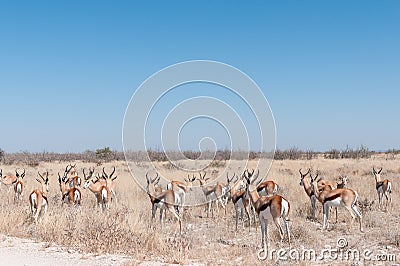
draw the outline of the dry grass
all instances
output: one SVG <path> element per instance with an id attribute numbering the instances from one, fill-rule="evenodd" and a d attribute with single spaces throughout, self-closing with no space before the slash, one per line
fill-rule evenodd
<path id="1" fill-rule="evenodd" d="M 124 162 L 111 162 L 106 164 L 106 168 L 117 167 L 117 183 L 118 203 L 112 206 L 108 213 L 103 213 L 95 207 L 95 199 L 91 192 L 83 189 L 82 207 L 77 209 L 66 206 L 61 207 L 61 199 L 57 181 L 57 172 L 65 169 L 65 163 L 41 163 L 34 167 L 23 165 L 2 165 L 3 173 L 13 172 L 16 167 L 24 167 L 28 170 L 24 181 L 26 185 L 22 203 L 14 203 L 13 193 L 6 193 L 6 189 L 2 186 L 0 198 L 0 233 L 54 243 L 86 252 L 129 254 L 134 260 L 145 261 L 157 261 L 169 263 L 190 263 L 197 262 L 213 265 L 221 265 L 266 264 L 257 259 L 257 251 L 260 246 L 260 227 L 234 232 L 234 215 L 232 204 L 228 204 L 228 212 L 226 218 L 221 211 L 216 218 L 205 218 L 204 207 L 194 207 L 185 211 L 183 235 L 179 236 L 176 220 L 168 220 L 162 230 L 159 223 L 150 224 L 150 203 L 146 194 L 134 182 Z M 399 213 L 398 178 L 400 171 L 400 158 L 387 160 L 383 157 L 376 156 L 369 159 L 345 159 L 341 160 L 319 159 L 291 161 L 274 161 L 268 178 L 275 181 L 281 186 L 281 193 L 291 202 L 290 224 L 292 239 L 291 248 L 303 248 L 320 250 L 327 245 L 335 247 L 337 238 L 344 236 L 348 242 L 350 247 L 399 254 L 400 229 L 398 227 Z M 321 233 L 322 209 L 318 202 L 316 211 L 318 222 L 312 222 L 306 218 L 310 215 L 310 202 L 299 182 L 298 168 L 320 170 L 321 174 L 330 180 L 337 181 L 340 174 L 349 174 L 348 187 L 356 189 L 363 205 L 365 233 L 361 233 L 355 223 L 351 232 L 347 231 L 345 221 L 349 221 L 350 217 L 343 208 L 339 210 L 339 223 L 335 224 L 331 218 L 331 230 Z M 38 188 L 39 184 L 34 179 L 38 171 L 49 170 L 50 176 L 49 210 L 42 222 L 36 225 L 30 219 L 28 195 L 33 188 Z M 394 191 L 392 213 L 377 210 L 377 197 L 374 180 L 371 171 L 373 165 L 384 169 L 384 177 L 392 180 Z M 272 249 L 288 248 L 288 243 L 279 241 L 279 235 L 276 228 L 271 224 L 269 228 Z M 186 175 L 175 168 L 160 162 L 158 166 L 162 174 L 173 177 L 182 177 Z M 230 172 L 237 171 L 238 162 L 231 162 L 226 170 Z M 208 170 L 210 173 L 215 170 L 222 175 L 224 170 L 218 165 Z M 78 169 L 87 168 L 93 164 L 77 162 Z M 249 162 L 249 168 L 254 167 L 256 162 Z M 143 173 L 147 169 L 143 163 Z"/>

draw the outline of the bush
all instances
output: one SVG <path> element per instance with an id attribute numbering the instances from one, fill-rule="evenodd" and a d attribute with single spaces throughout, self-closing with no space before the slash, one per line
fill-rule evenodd
<path id="1" fill-rule="evenodd" d="M 106 148 L 98 149 L 96 151 L 96 157 L 101 160 L 108 161 L 110 160 L 113 155 L 113 153 L 110 149 L 109 147 L 104 147 Z"/>

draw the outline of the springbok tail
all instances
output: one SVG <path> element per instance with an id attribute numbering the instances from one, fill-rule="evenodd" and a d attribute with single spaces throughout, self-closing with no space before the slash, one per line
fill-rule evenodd
<path id="1" fill-rule="evenodd" d="M 357 206 L 358 198 L 358 193 L 355 191 L 354 190 L 355 194 L 355 199 L 353 203 L 352 202 L 352 206 Z"/>
<path id="2" fill-rule="evenodd" d="M 289 217 L 290 209 L 290 205 L 288 201 L 286 199 L 282 198 L 282 215 L 283 213 L 287 221 L 290 221 Z"/>
<path id="3" fill-rule="evenodd" d="M 273 192 L 273 195 L 276 195 L 279 189 L 279 186 L 276 184 L 275 184 Z"/>
<path id="4" fill-rule="evenodd" d="M 79 190 L 75 190 L 74 195 L 74 200 L 75 204 L 79 203 L 81 198 L 81 195 Z"/>
<path id="5" fill-rule="evenodd" d="M 102 200 L 104 202 L 108 201 L 107 200 L 107 195 L 108 197 L 107 193 L 107 189 L 105 188 L 103 188 L 101 192 Z"/>
<path id="6" fill-rule="evenodd" d="M 392 193 L 392 185 L 390 181 L 388 183 L 387 191 L 388 193 Z"/>
<path id="7" fill-rule="evenodd" d="M 31 200 L 33 208 L 37 209 L 38 207 L 36 194 L 32 194 L 31 196 Z"/>

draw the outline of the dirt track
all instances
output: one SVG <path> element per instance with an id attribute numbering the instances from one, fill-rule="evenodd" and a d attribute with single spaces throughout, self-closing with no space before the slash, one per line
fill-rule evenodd
<path id="1" fill-rule="evenodd" d="M 33 265 L 66 265 L 121 265 L 126 264 L 131 260 L 127 257 L 112 255 L 105 255 L 97 256 L 93 254 L 82 254 L 71 250 L 67 250 L 60 247 L 41 242 L 37 243 L 32 240 L 0 235 L 0 256 L 2 265 L 17 266 L 24 265 L 28 266 Z"/>

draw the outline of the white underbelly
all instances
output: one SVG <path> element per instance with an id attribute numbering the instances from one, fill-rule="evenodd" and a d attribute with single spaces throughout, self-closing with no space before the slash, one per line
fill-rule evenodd
<path id="1" fill-rule="evenodd" d="M 259 192 L 259 196 L 267 196 L 268 195 L 265 190 L 264 188 L 263 190 Z"/>
<path id="2" fill-rule="evenodd" d="M 261 212 L 260 212 L 259 216 L 261 220 L 262 219 L 267 220 L 272 219 L 272 214 L 271 216 L 270 208 L 267 208 Z"/>
<path id="3" fill-rule="evenodd" d="M 163 200 L 162 200 L 154 205 L 156 206 L 156 207 L 161 209 L 165 209 L 166 207 L 166 206 Z"/>

